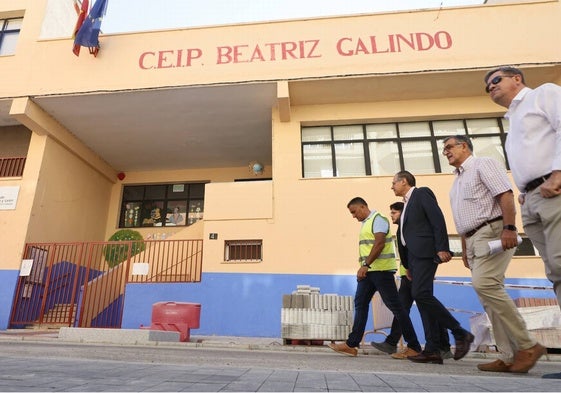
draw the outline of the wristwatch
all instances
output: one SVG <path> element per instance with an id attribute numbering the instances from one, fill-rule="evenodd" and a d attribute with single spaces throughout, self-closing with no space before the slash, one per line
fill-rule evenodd
<path id="1" fill-rule="evenodd" d="M 508 224 L 510 225 L 504 225 L 503 228 L 504 230 L 515 231 L 516 233 L 517 229 L 516 226 L 512 225 Z"/>
<path id="2" fill-rule="evenodd" d="M 361 266 L 364 267 L 370 268 L 368 267 L 370 267 L 366 262 L 362 262 Z"/>

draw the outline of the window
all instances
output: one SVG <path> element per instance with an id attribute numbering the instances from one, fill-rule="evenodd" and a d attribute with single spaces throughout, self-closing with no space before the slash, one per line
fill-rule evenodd
<path id="1" fill-rule="evenodd" d="M 495 158 L 507 168 L 506 156 L 504 146 L 508 124 L 504 118 L 486 118 L 393 123 L 306 127 L 301 130 L 302 144 L 303 174 L 304 178 L 392 175 L 401 170 L 408 170 L 415 174 L 445 173 L 453 170 L 441 152 L 444 137 L 460 134 L 470 136 L 477 156 L 487 156 Z"/>
<path id="2" fill-rule="evenodd" d="M 229 240 L 225 242 L 225 248 L 224 261 L 229 262 L 258 262 L 262 261 L 262 240 Z"/>
<path id="3" fill-rule="evenodd" d="M 23 18 L 15 18 L 11 19 L 0 19 L 0 55 L 13 55 L 15 51 L 17 40 L 18 39 Z"/>
<path id="4" fill-rule="evenodd" d="M 121 228 L 164 226 L 183 226 L 190 225 L 202 219 L 204 211 L 204 183 L 177 183 L 173 184 L 161 184 L 128 186 L 124 186 L 119 226 Z"/>

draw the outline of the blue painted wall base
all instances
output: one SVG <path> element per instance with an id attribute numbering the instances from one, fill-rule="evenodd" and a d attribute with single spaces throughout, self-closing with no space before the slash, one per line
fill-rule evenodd
<path id="1" fill-rule="evenodd" d="M 10 314 L 13 302 L 14 295 L 17 283 L 19 276 L 19 270 L 0 270 L 0 281 L 3 285 L 0 285 L 0 298 L 2 301 L 0 304 L 0 330 L 5 330 L 9 327 L 9 322 Z"/>
<path id="2" fill-rule="evenodd" d="M 157 302 L 167 301 L 201 303 L 201 320 L 199 329 L 191 331 L 191 335 L 203 335 L 261 337 L 273 337 L 277 338 L 281 336 L 281 324 L 280 319 L 283 295 L 292 293 L 300 285 L 308 285 L 320 288 L 321 294 L 334 294 L 348 296 L 354 296 L 356 285 L 356 277 L 351 275 L 247 274 L 204 273 L 200 283 L 148 284 L 127 284 L 122 328 L 136 329 L 142 326 L 150 326 L 151 320 L 152 305 Z M 472 315 L 483 311 L 472 286 L 435 284 L 435 295 L 445 306 L 461 311 L 452 313 L 466 330 L 470 328 L 469 319 Z M 511 298 L 524 297 L 553 297 L 553 291 L 525 290 L 509 290 Z M 421 344 L 425 341 L 418 310 L 414 306 L 410 313 Z M 508 281 L 509 284 L 517 284 L 549 286 L 548 280 L 517 279 Z M 384 335 L 368 335 L 366 341 L 383 341 Z M 438 277 L 442 280 L 470 281 L 471 278 L 454 278 Z M 372 326 L 372 315 L 365 330 L 370 330 Z"/>

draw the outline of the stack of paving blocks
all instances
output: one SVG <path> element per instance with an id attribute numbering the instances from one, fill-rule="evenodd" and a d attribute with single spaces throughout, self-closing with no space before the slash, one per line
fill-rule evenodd
<path id="1" fill-rule="evenodd" d="M 296 291 L 288 295 L 283 295 L 283 306 L 281 310 L 281 337 L 285 339 L 308 340 L 346 340 L 352 328 L 354 311 L 353 296 L 341 296 L 334 294 L 327 294 L 321 295 L 318 288 L 307 285 L 298 285 Z"/>

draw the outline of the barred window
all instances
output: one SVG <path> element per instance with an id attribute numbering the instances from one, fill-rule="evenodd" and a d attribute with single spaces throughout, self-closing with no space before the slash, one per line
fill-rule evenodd
<path id="1" fill-rule="evenodd" d="M 119 228 L 163 226 L 188 226 L 204 218 L 204 183 L 175 183 L 173 184 L 159 184 L 124 186 L 119 224 Z"/>
<path id="2" fill-rule="evenodd" d="M 460 134 L 469 136 L 474 146 L 474 151 L 477 156 L 488 156 L 496 159 L 508 168 L 504 146 L 508 124 L 506 120 L 501 118 L 485 118 L 391 123 L 301 127 L 302 149 L 302 174 L 304 178 L 365 176 L 392 175 L 401 170 L 408 170 L 415 174 L 446 173 L 453 169 L 441 153 L 443 138 Z"/>
<path id="3" fill-rule="evenodd" d="M 21 25 L 23 21 L 23 18 L 13 18 L 9 19 L 0 19 L 0 55 L 13 55 L 15 52 L 17 42 L 20 32 Z"/>
<path id="4" fill-rule="evenodd" d="M 225 241 L 225 246 L 224 261 L 229 262 L 258 262 L 262 261 L 262 240 L 229 240 Z"/>

